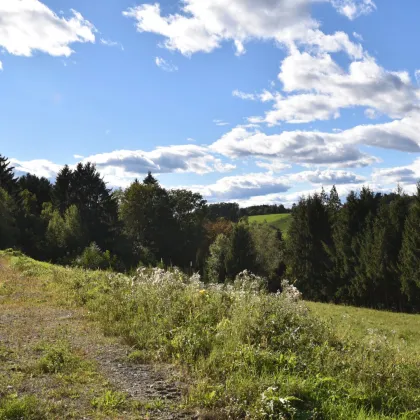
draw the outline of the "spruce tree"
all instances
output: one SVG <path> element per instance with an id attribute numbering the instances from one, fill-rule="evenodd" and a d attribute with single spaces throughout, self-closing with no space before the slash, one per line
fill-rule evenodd
<path id="1" fill-rule="evenodd" d="M 413 308 L 420 308 L 420 221 L 420 182 L 417 185 L 417 192 L 405 223 L 401 250 L 399 258 L 399 265 L 401 272 L 401 284 L 403 293 L 406 295 Z"/>
<path id="2" fill-rule="evenodd" d="M 17 190 L 17 184 L 16 180 L 14 176 L 14 167 L 12 167 L 8 159 L 0 154 L 0 188 L 1 188 L 8 192 L 8 194 L 15 194 Z"/>

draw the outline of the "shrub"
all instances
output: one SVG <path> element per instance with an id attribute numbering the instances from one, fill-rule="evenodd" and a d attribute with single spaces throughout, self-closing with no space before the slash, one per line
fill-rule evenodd
<path id="1" fill-rule="evenodd" d="M 75 265 L 82 268 L 95 270 L 96 269 L 106 270 L 107 269 L 112 269 L 116 265 L 117 261 L 115 256 L 111 256 L 109 251 L 102 252 L 96 243 L 92 242 L 88 247 L 84 249 L 83 253 L 75 260 Z"/>

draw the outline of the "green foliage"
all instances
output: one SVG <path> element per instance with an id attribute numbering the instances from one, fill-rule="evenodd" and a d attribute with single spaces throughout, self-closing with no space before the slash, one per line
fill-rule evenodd
<path id="1" fill-rule="evenodd" d="M 16 225 L 16 221 L 14 215 L 14 203 L 12 199 L 9 195 L 4 189 L 0 188 L 0 248 L 4 249 L 15 245 L 17 241 L 19 232 Z"/>
<path id="2" fill-rule="evenodd" d="M 402 289 L 410 301 L 418 308 L 420 307 L 420 290 L 419 292 L 420 284 L 420 206 L 420 182 L 417 186 L 417 193 L 413 204 L 410 209 L 408 216 L 405 223 L 404 232 L 400 256 L 400 264 Z"/>
<path id="3" fill-rule="evenodd" d="M 43 354 L 38 363 L 37 367 L 41 372 L 51 374 L 66 372 L 71 371 L 77 367 L 79 363 L 79 359 L 74 356 L 71 351 L 67 343 L 61 342 L 52 345 L 46 345 L 42 350 Z"/>
<path id="4" fill-rule="evenodd" d="M 226 267 L 227 257 L 229 250 L 229 240 L 227 236 L 219 234 L 213 244 L 210 247 L 209 256 L 207 259 L 206 273 L 206 277 L 210 282 L 217 283 L 224 283 L 226 279 L 226 273 L 227 269 Z"/>
<path id="5" fill-rule="evenodd" d="M 203 285 L 197 276 L 189 278 L 178 271 L 169 272 L 143 268 L 133 277 L 108 274 L 84 273 L 84 286 L 75 288 L 74 283 L 81 273 L 67 269 L 60 270 L 55 276 L 57 283 L 75 290 L 81 301 L 85 302 L 108 334 L 121 335 L 138 350 L 131 357 L 142 362 L 150 357 L 163 361 L 179 363 L 185 367 L 194 381 L 188 396 L 189 403 L 207 407 L 228 417 L 241 418 L 247 415 L 257 419 L 282 418 L 368 419 L 383 418 L 410 418 L 409 412 L 416 413 L 420 388 L 420 359 L 414 355 L 408 356 L 379 332 L 355 337 L 339 335 L 337 331 L 299 301 L 299 295 L 293 287 L 283 284 L 283 294 L 269 294 L 265 292 L 263 279 L 244 273 L 231 285 Z"/>
<path id="6" fill-rule="evenodd" d="M 27 396 L 19 397 L 15 394 L 12 394 L 0 399 L 0 420 L 45 420 L 45 413 L 41 406 L 44 405 L 33 396 Z"/>
<path id="7" fill-rule="evenodd" d="M 255 271 L 256 265 L 256 252 L 253 240 L 248 225 L 244 223 L 239 223 L 234 227 L 230 237 L 230 242 L 226 262 L 227 276 L 231 279 L 235 278 L 237 274 L 245 270 Z"/>
<path id="8" fill-rule="evenodd" d="M 296 279 L 297 285 L 307 299 L 324 300 L 329 298 L 331 294 L 331 285 L 328 280 L 327 273 L 329 258 L 325 248 L 332 242 L 330 215 L 328 209 L 328 200 L 325 194 L 323 193 L 300 199 L 298 205 L 294 206 L 292 213 L 293 216 L 288 235 L 287 248 L 288 246 L 288 273 L 292 278 Z"/>
<path id="9" fill-rule="evenodd" d="M 125 394 L 118 392 L 107 390 L 101 396 L 97 397 L 92 400 L 92 406 L 97 409 L 105 413 L 109 413 L 122 408 L 126 402 L 126 398 Z"/>
<path id="10" fill-rule="evenodd" d="M 285 262 L 286 257 L 285 252 L 285 245 L 282 239 L 281 232 L 276 229 L 267 223 L 260 224 L 254 223 L 249 226 L 256 257 L 255 264 L 255 272 L 260 275 L 268 279 L 269 283 L 269 289 L 274 292 L 280 289 L 280 279 L 283 275 L 286 267 Z"/>
<path id="11" fill-rule="evenodd" d="M 76 258 L 74 264 L 82 268 L 95 270 L 96 269 L 106 270 L 107 269 L 111 269 L 117 265 L 116 256 L 112 257 L 109 251 L 103 252 L 93 241 L 89 247 L 85 248 L 83 252 L 80 256 Z"/>
<path id="12" fill-rule="evenodd" d="M 53 210 L 52 205 L 48 203 L 44 208 L 42 215 L 44 220 L 48 220 L 48 224 L 46 232 L 46 238 L 50 253 L 57 260 L 63 259 L 67 261 L 73 258 L 82 249 L 85 242 L 85 237 L 78 209 L 74 204 L 65 211 L 64 216 L 61 216 L 58 210 Z"/>
<path id="13" fill-rule="evenodd" d="M 14 169 L 10 164 L 9 160 L 5 157 L 0 154 L 0 188 L 6 191 L 10 194 L 14 194 L 17 188 L 16 181 L 13 171 Z"/>

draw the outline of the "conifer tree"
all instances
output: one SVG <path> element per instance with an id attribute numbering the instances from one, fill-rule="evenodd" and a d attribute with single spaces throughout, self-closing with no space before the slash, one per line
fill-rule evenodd
<path id="1" fill-rule="evenodd" d="M 14 176 L 14 167 L 12 167 L 8 159 L 0 154 L 0 188 L 4 189 L 9 194 L 15 194 L 17 189 L 17 184 L 16 180 Z"/>
<path id="2" fill-rule="evenodd" d="M 417 192 L 405 223 L 401 250 L 399 258 L 399 265 L 401 272 L 401 284 L 403 293 L 406 295 L 411 305 L 412 305 L 416 308 L 420 308 L 420 221 L 420 182 L 417 185 Z"/>

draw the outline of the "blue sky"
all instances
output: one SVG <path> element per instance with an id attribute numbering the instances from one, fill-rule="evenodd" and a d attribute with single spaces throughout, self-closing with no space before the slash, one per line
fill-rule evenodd
<path id="1" fill-rule="evenodd" d="M 11 159 L 18 173 L 30 172 L 53 179 L 60 166 L 89 160 L 95 162 L 110 186 L 122 188 L 151 169 L 165 187 L 188 187 L 198 191 L 211 201 L 238 201 L 243 205 L 267 203 L 292 204 L 299 196 L 336 184 L 342 195 L 365 184 L 382 191 L 392 190 L 399 182 L 410 192 L 420 175 L 420 108 L 420 67 L 418 47 L 414 41 L 420 37 L 419 1 L 327 0 L 165 0 L 155 3 L 115 0 L 105 2 L 73 0 L 10 0 L 0 4 L 0 63 L 0 153 Z"/>

